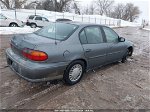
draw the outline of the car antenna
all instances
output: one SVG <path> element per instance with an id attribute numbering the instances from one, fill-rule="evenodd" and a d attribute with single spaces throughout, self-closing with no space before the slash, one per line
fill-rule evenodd
<path id="1" fill-rule="evenodd" d="M 57 45 L 56 38 L 56 0 L 55 2 L 55 24 L 54 22 L 55 26 L 55 45 Z"/>

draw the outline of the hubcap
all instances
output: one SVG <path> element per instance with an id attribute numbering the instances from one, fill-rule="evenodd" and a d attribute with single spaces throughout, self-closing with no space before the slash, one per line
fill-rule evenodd
<path id="1" fill-rule="evenodd" d="M 13 24 L 10 26 L 15 27 L 16 27 L 16 24 Z"/>
<path id="2" fill-rule="evenodd" d="M 69 78 L 71 81 L 75 81 L 79 80 L 80 76 L 81 78 L 82 72 L 82 66 L 79 64 L 77 64 L 73 66 L 70 70 L 69 74 Z"/>
<path id="3" fill-rule="evenodd" d="M 128 56 L 131 56 L 132 55 L 132 51 L 128 51 Z"/>
<path id="4" fill-rule="evenodd" d="M 33 25 L 30 26 L 33 28 L 35 28 L 37 26 L 33 24 Z"/>

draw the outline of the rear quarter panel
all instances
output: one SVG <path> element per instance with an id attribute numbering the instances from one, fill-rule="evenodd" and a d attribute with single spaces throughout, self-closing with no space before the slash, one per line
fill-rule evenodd
<path id="1" fill-rule="evenodd" d="M 55 43 L 51 44 L 38 45 L 34 48 L 45 52 L 46 52 L 49 58 L 48 59 L 46 62 L 49 63 L 66 62 L 68 62 L 68 64 L 73 61 L 79 59 L 85 59 L 85 58 L 84 54 L 83 49 L 79 40 L 78 34 L 80 30 L 80 28 L 78 28 L 69 38 L 65 40 L 60 42 L 56 42 L 56 45 Z"/>

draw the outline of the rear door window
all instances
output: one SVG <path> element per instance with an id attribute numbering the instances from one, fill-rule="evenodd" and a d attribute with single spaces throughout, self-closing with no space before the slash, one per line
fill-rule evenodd
<path id="1" fill-rule="evenodd" d="M 94 44 L 103 43 L 103 38 L 102 33 L 99 27 L 97 26 L 91 26 L 84 28 L 84 29 L 80 34 L 80 40 L 82 44 L 87 44 L 85 43 L 90 44 Z"/>
<path id="2" fill-rule="evenodd" d="M 42 18 L 43 21 L 47 21 L 48 23 L 48 19 L 43 17 Z"/>
<path id="3" fill-rule="evenodd" d="M 87 40 L 84 29 L 83 32 L 82 30 L 80 34 L 79 37 L 80 35 L 80 40 L 82 44 L 87 44 Z"/>
<path id="4" fill-rule="evenodd" d="M 42 21 L 42 17 L 36 17 L 35 20 L 37 20 Z"/>

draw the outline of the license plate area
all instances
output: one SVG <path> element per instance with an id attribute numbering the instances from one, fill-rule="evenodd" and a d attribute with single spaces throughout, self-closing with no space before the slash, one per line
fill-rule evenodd
<path id="1" fill-rule="evenodd" d="M 9 66 L 10 65 L 11 66 L 13 62 L 11 59 L 7 58 L 7 62 Z"/>
<path id="2" fill-rule="evenodd" d="M 8 64 L 14 71 L 18 73 L 18 65 L 15 61 L 14 63 L 9 57 L 7 60 Z"/>

